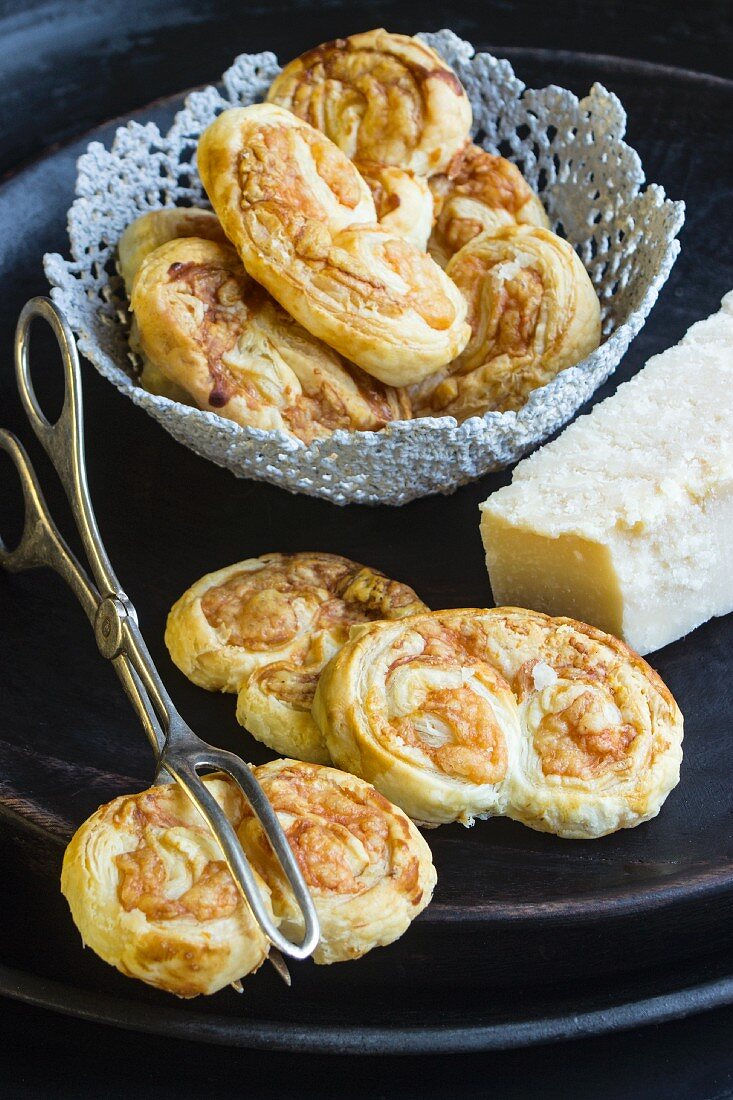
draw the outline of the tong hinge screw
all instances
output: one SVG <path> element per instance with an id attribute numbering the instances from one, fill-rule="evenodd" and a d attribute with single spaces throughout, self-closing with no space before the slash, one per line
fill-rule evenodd
<path id="1" fill-rule="evenodd" d="M 101 654 L 108 659 L 114 659 L 121 651 L 123 637 L 122 624 L 127 615 L 127 611 L 122 602 L 114 597 L 107 597 L 99 605 L 95 619 L 94 628 L 96 641 Z"/>

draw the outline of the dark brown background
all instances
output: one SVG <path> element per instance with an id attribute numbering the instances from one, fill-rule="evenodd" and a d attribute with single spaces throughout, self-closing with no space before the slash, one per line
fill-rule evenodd
<path id="1" fill-rule="evenodd" d="M 305 43 L 383 23 L 396 30 L 430 29 L 446 25 L 476 42 L 496 47 L 522 45 L 636 57 L 730 76 L 731 4 L 716 2 L 679 6 L 642 0 L 638 3 L 557 2 L 432 4 L 428 11 L 404 4 L 343 5 L 337 4 L 158 3 L 0 4 L 0 169 L 9 172 L 53 142 L 63 140 L 109 117 L 142 105 L 154 98 L 216 77 L 238 50 L 273 49 L 284 57 L 293 52 L 291 42 Z M 730 1037 L 733 1012 L 725 1010 L 692 1021 L 651 1028 L 634 1034 L 512 1054 L 443 1059 L 335 1060 L 226 1051 L 113 1032 L 5 1003 L 0 1025 L 0 1095 L 124 1095 L 136 1090 L 161 1095 L 264 1095 L 483 1096 L 565 1095 L 718 1097 L 731 1095 Z M 130 533 L 130 547 L 110 546 L 115 562 L 145 555 L 145 546 Z M 437 604 L 446 547 L 436 547 L 434 598 Z M 712 310 L 718 285 L 714 278 L 699 290 Z M 671 310 L 669 342 L 679 338 L 681 328 Z M 390 545 L 385 544 L 381 565 L 390 569 Z M 101 695 L 111 689 L 106 680 L 97 689 Z M 355 555 L 360 531 L 353 531 Z M 2 248 L 13 248 L 7 235 Z"/>

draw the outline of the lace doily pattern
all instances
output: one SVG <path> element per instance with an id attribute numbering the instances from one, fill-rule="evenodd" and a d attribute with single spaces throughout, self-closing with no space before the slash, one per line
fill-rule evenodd
<path id="1" fill-rule="evenodd" d="M 678 233 L 684 218 L 684 204 L 667 199 L 661 186 L 645 184 L 639 156 L 623 140 L 627 118 L 618 98 L 597 83 L 583 100 L 554 85 L 541 90 L 527 90 L 507 61 L 480 52 L 447 30 L 421 36 L 454 67 L 467 90 L 474 113 L 475 139 L 487 149 L 514 160 L 545 203 L 553 227 L 575 245 L 601 299 L 604 341 L 590 356 L 533 393 L 519 412 L 490 412 L 458 424 L 451 416 L 392 423 L 380 432 L 337 432 L 307 445 L 278 432 L 242 427 L 215 415 L 153 395 L 139 387 L 127 342 L 129 319 L 124 289 L 116 265 L 116 246 L 126 226 L 143 212 L 163 206 L 208 205 L 195 168 L 195 151 L 200 132 L 225 108 L 261 101 L 280 66 L 272 53 L 239 56 L 224 76 L 221 86 L 191 93 L 165 136 L 154 124 L 120 126 L 110 150 L 94 141 L 79 160 L 75 199 L 68 217 L 71 259 L 50 253 L 43 259 L 53 298 L 66 315 L 76 335 L 80 352 L 115 386 L 156 419 L 178 441 L 240 477 L 262 480 L 338 503 L 402 503 L 436 492 L 447 493 L 488 471 L 508 466 L 565 424 L 612 373 L 643 324 L 679 252 Z"/>

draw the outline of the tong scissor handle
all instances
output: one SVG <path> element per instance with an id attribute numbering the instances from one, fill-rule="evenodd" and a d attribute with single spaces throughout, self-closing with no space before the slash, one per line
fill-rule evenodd
<path id="1" fill-rule="evenodd" d="M 105 551 L 96 523 L 87 482 L 84 443 L 80 367 L 74 338 L 66 319 L 49 298 L 36 296 L 26 304 L 20 314 L 15 333 L 15 367 L 20 398 L 34 432 L 49 456 L 58 474 L 72 509 L 94 577 L 102 597 L 114 596 L 128 606 L 128 611 L 134 613 L 120 585 Z M 37 398 L 30 371 L 30 338 L 32 322 L 37 318 L 45 320 L 50 326 L 59 345 L 64 373 L 65 389 L 62 410 L 55 423 L 51 423 L 43 412 Z"/>
<path id="2" fill-rule="evenodd" d="M 216 837 L 236 884 L 247 900 L 258 923 L 275 947 L 298 960 L 310 956 L 319 939 L 318 917 L 305 881 L 275 812 L 252 773 L 236 755 L 212 747 L 195 735 L 178 713 L 160 677 L 140 631 L 133 606 L 122 589 L 107 556 L 98 529 L 87 484 L 83 432 L 83 407 L 79 361 L 73 335 L 64 317 L 50 299 L 37 297 L 29 301 L 22 311 L 16 328 L 15 351 L 16 376 L 21 399 L 32 427 L 56 469 L 70 503 L 97 588 L 54 524 L 26 451 L 12 434 L 0 429 L 0 449 L 6 451 L 18 470 L 26 508 L 23 532 L 17 546 L 10 550 L 0 538 L 0 563 L 12 571 L 50 565 L 75 591 L 93 626 L 100 653 L 112 662 L 141 720 L 157 757 L 159 781 L 176 780 L 199 810 Z M 304 917 L 304 937 L 298 945 L 281 933 L 265 908 L 257 883 L 232 825 L 199 776 L 197 769 L 205 767 L 225 771 L 235 780 L 264 828 Z M 64 369 L 65 391 L 62 411 L 54 424 L 49 421 L 40 407 L 30 375 L 30 328 L 35 318 L 42 318 L 50 325 L 59 345 Z"/>
<path id="3" fill-rule="evenodd" d="M 276 948 L 293 958 L 304 959 L 311 955 L 318 943 L 320 935 L 318 918 L 313 901 L 275 811 L 257 780 L 244 762 L 235 755 L 204 743 L 186 727 L 166 749 L 161 759 L 161 768 L 166 768 L 195 805 L 217 838 L 232 876 L 240 885 L 259 925 Z M 284 935 L 272 920 L 263 901 L 255 878 L 234 830 L 224 812 L 197 773 L 196 767 L 207 767 L 228 773 L 242 790 L 255 816 L 259 819 L 289 883 L 304 920 L 304 929 L 302 941 L 298 945 Z"/>

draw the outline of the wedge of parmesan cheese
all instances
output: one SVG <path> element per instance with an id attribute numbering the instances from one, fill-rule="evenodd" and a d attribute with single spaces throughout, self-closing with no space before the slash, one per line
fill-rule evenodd
<path id="1" fill-rule="evenodd" d="M 658 649 L 711 618 L 733 611 L 733 290 L 724 298 L 720 312 L 692 326 L 680 344 L 651 359 L 632 380 L 515 469 L 511 485 L 496 492 L 482 505 L 481 530 L 495 603 L 515 605 L 582 620 L 622 638 L 641 654 Z"/>

